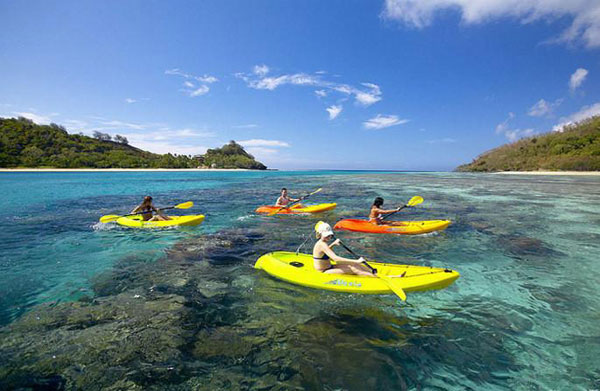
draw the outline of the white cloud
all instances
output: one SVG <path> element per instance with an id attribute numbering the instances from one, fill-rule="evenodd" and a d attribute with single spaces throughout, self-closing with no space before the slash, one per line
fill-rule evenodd
<path id="1" fill-rule="evenodd" d="M 363 86 L 367 87 L 370 91 L 361 91 L 357 90 L 355 91 L 356 99 L 360 104 L 367 106 L 377 102 L 381 99 L 381 90 L 379 86 L 372 83 L 362 83 Z"/>
<path id="2" fill-rule="evenodd" d="M 161 134 L 165 135 L 168 137 L 200 137 L 205 138 L 210 137 L 214 137 L 217 135 L 211 131 L 199 130 L 191 128 L 182 128 L 184 129 L 168 130 L 161 130 Z"/>
<path id="3" fill-rule="evenodd" d="M 415 28 L 424 28 L 432 23 L 436 15 L 442 11 L 455 10 L 460 12 L 463 24 L 476 24 L 504 18 L 514 18 L 525 24 L 542 19 L 552 21 L 566 17 L 570 18 L 571 24 L 560 36 L 553 39 L 557 42 L 581 42 L 589 48 L 600 47 L 600 1 L 596 0 L 386 0 L 382 17 L 398 21 Z"/>
<path id="4" fill-rule="evenodd" d="M 571 91 L 575 91 L 582 84 L 586 78 L 589 72 L 586 69 L 582 68 L 578 68 L 571 76 L 569 82 L 569 88 Z"/>
<path id="5" fill-rule="evenodd" d="M 553 102 L 549 102 L 543 99 L 541 99 L 529 109 L 528 114 L 529 116 L 540 117 L 550 115 L 553 113 L 554 109 L 558 107 L 562 103 L 563 99 L 558 99 Z"/>
<path id="6" fill-rule="evenodd" d="M 282 141 L 276 140 L 254 139 L 247 140 L 237 141 L 237 143 L 245 147 L 289 147 L 290 145 L 289 143 Z"/>
<path id="7" fill-rule="evenodd" d="M 400 119 L 395 115 L 384 115 L 378 114 L 377 116 L 370 119 L 364 122 L 363 121 L 363 126 L 368 129 L 381 129 L 402 124 L 409 122 L 409 119 Z"/>
<path id="8" fill-rule="evenodd" d="M 129 104 L 135 103 L 138 101 L 135 99 L 131 98 L 127 98 L 126 97 L 125 102 Z"/>
<path id="9" fill-rule="evenodd" d="M 200 76 L 196 77 L 196 80 L 200 81 L 198 82 L 209 83 L 214 83 L 218 81 L 217 77 L 206 75 L 202 76 Z"/>
<path id="10" fill-rule="evenodd" d="M 216 77 L 209 75 L 206 74 L 202 76 L 199 76 L 191 74 L 184 72 L 177 68 L 173 69 L 167 70 L 166 69 L 165 74 L 169 75 L 173 75 L 182 77 L 186 79 L 192 79 L 198 81 L 202 83 L 208 83 L 208 84 L 217 82 L 218 80 Z"/>
<path id="11" fill-rule="evenodd" d="M 106 127 L 102 129 L 109 129 L 124 128 L 138 130 L 142 130 L 146 128 L 148 126 L 141 124 L 133 123 L 120 121 L 118 120 L 111 120 L 109 121 L 103 121 L 100 123 Z"/>
<path id="12" fill-rule="evenodd" d="M 260 147 L 249 147 L 245 150 L 259 160 L 265 157 L 266 156 L 270 156 L 278 153 L 278 150 L 270 148 Z"/>
<path id="13" fill-rule="evenodd" d="M 35 113 L 29 112 L 12 112 L 19 117 L 23 117 L 31 120 L 32 121 L 37 124 L 46 125 L 51 123 L 53 119 L 49 118 L 53 115 L 48 116 L 40 115 Z"/>
<path id="14" fill-rule="evenodd" d="M 215 83 L 219 80 L 216 77 L 206 74 L 202 76 L 195 75 L 184 72 L 177 68 L 173 68 L 175 69 L 166 70 L 165 74 L 169 75 L 173 75 L 183 77 L 185 80 L 183 84 L 184 86 L 183 92 L 185 92 L 188 96 L 193 97 L 204 95 L 209 92 L 210 89 L 207 84 Z M 195 84 L 189 80 L 193 80 L 198 82 L 202 85 L 196 88 L 196 84 Z"/>
<path id="15" fill-rule="evenodd" d="M 502 122 L 496 126 L 495 131 L 498 134 L 503 134 L 509 141 L 513 142 L 521 138 L 533 135 L 535 132 L 532 128 L 524 129 L 510 129 L 509 122 L 516 117 L 513 112 L 509 112 L 508 117 Z"/>
<path id="16" fill-rule="evenodd" d="M 176 154 L 191 155 L 204 154 L 208 148 L 208 147 L 200 145 L 190 145 L 190 143 L 174 143 L 170 141 L 156 140 L 149 139 L 142 134 L 123 134 L 128 140 L 130 145 L 134 146 L 143 150 L 155 153 L 164 154 L 169 153 Z"/>
<path id="17" fill-rule="evenodd" d="M 307 74 L 301 73 L 289 75 L 283 75 L 276 77 L 264 77 L 257 80 L 253 80 L 249 81 L 249 85 L 251 88 L 273 90 L 280 86 L 285 84 L 300 85 L 318 85 L 318 79 L 315 77 Z"/>
<path id="18" fill-rule="evenodd" d="M 85 121 L 74 119 L 68 119 L 70 120 L 61 121 L 62 124 L 68 129 L 82 130 L 86 130 L 88 127 L 88 123 Z"/>
<path id="19" fill-rule="evenodd" d="M 315 94 L 319 97 L 325 97 L 327 96 L 327 92 L 325 90 L 321 89 L 322 90 L 315 90 Z"/>
<path id="20" fill-rule="evenodd" d="M 521 129 L 508 130 L 504 133 L 508 140 L 512 142 L 516 141 L 521 138 L 530 136 L 534 134 L 535 132 L 533 129 L 529 128 L 525 129 L 521 130 Z"/>
<path id="21" fill-rule="evenodd" d="M 368 106 L 374 104 L 382 99 L 382 92 L 378 85 L 371 83 L 361 83 L 362 87 L 356 87 L 346 84 L 324 80 L 322 74 L 309 74 L 305 73 L 285 74 L 277 76 L 258 76 L 254 74 L 236 73 L 235 76 L 240 79 L 245 81 L 248 87 L 256 89 L 268 90 L 272 91 L 283 85 L 308 86 L 320 88 L 314 92 L 318 96 L 323 97 L 327 95 L 327 90 L 334 91 L 353 96 L 357 104 L 364 106 Z"/>
<path id="22" fill-rule="evenodd" d="M 245 129 L 256 128 L 259 126 L 256 124 L 244 124 L 240 125 L 236 125 L 232 126 L 232 128 Z"/>
<path id="23" fill-rule="evenodd" d="M 209 87 L 205 85 L 201 85 L 199 88 L 192 90 L 188 92 L 190 97 L 194 97 L 203 95 L 209 92 L 210 88 Z"/>
<path id="24" fill-rule="evenodd" d="M 119 133 L 128 138 L 129 144 L 141 149 L 156 153 L 168 153 L 193 155 L 206 153 L 207 147 L 203 145 L 199 145 L 200 142 L 207 141 L 203 139 L 215 137 L 215 133 L 210 131 L 191 128 L 172 129 L 168 127 L 147 125 L 148 130 L 141 132 L 137 132 Z"/>
<path id="25" fill-rule="evenodd" d="M 336 118 L 341 112 L 343 109 L 342 105 L 333 105 L 329 107 L 325 110 L 329 113 L 329 119 L 332 120 Z"/>
<path id="26" fill-rule="evenodd" d="M 509 111 L 508 117 L 501 123 L 496 126 L 495 131 L 498 134 L 504 133 L 509 128 L 508 124 L 510 120 L 511 120 L 515 117 L 514 113 L 510 112 Z"/>
<path id="27" fill-rule="evenodd" d="M 430 144 L 437 144 L 454 143 L 458 140 L 451 138 L 450 138 L 446 137 L 448 138 L 444 138 L 428 140 L 426 142 Z"/>
<path id="28" fill-rule="evenodd" d="M 268 66 L 263 64 L 264 65 L 255 65 L 253 69 L 254 74 L 263 77 L 267 74 L 268 74 L 270 70 Z"/>
<path id="29" fill-rule="evenodd" d="M 578 111 L 566 117 L 561 118 L 559 123 L 553 127 L 553 131 L 563 131 L 565 126 L 567 126 L 594 116 L 600 115 L 600 102 L 587 106 L 584 106 Z"/>

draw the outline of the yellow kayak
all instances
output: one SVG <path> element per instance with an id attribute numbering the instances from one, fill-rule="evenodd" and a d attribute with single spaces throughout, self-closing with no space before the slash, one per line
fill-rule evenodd
<path id="1" fill-rule="evenodd" d="M 135 228 L 159 228 L 179 226 L 195 226 L 200 224 L 204 221 L 205 215 L 170 216 L 172 220 L 162 221 L 143 221 L 141 215 L 133 215 L 135 216 L 122 217 L 116 220 L 117 223 L 124 226 Z"/>
<path id="2" fill-rule="evenodd" d="M 277 278 L 291 283 L 313 288 L 343 292 L 367 294 L 393 294 L 392 290 L 380 279 L 375 277 L 339 274 L 322 273 L 314 269 L 312 256 L 308 254 L 298 254 L 291 252 L 278 251 L 265 254 L 258 259 L 255 265 L 255 269 L 260 269 Z M 378 270 L 378 274 L 390 276 L 404 275 L 393 279 L 405 292 L 433 290 L 445 288 L 452 284 L 461 275 L 457 272 L 449 269 L 408 265 L 400 265 L 387 263 L 369 262 L 370 265 Z"/>

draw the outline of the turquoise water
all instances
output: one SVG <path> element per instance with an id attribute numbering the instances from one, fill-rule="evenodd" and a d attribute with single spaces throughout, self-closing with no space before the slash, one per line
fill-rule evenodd
<path id="1" fill-rule="evenodd" d="M 45 385 L 49 389 L 71 388 L 174 389 L 311 389 L 344 390 L 385 389 L 587 390 L 600 388 L 600 308 L 598 278 L 600 271 L 600 177 L 505 176 L 446 173 L 282 172 L 136 172 L 132 173 L 1 173 L 0 240 L 2 244 L 0 309 L 0 389 Z M 317 291 L 284 283 L 251 268 L 258 255 L 275 249 L 294 251 L 320 218 L 332 223 L 341 218 L 364 215 L 373 197 L 381 195 L 391 207 L 419 194 L 426 200 L 420 207 L 403 211 L 397 216 L 413 220 L 447 218 L 454 222 L 445 232 L 406 237 L 339 232 L 346 243 L 365 256 L 390 262 L 449 267 L 460 272 L 462 277 L 446 290 L 410 294 L 407 305 L 390 296 L 360 296 Z M 159 206 L 193 200 L 196 206 L 189 212 L 206 214 L 204 225 L 182 229 L 139 231 L 97 223 L 99 216 L 129 211 L 146 194 L 152 194 Z M 255 216 L 254 207 L 274 201 L 283 185 L 296 194 L 324 187 L 312 202 L 338 202 L 338 209 L 318 216 Z"/>

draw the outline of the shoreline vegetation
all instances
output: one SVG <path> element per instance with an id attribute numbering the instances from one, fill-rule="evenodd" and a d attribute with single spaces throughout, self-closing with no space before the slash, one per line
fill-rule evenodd
<path id="1" fill-rule="evenodd" d="M 19 167 L 17 168 L 0 168 L 0 172 L 234 172 L 257 171 L 252 169 L 243 169 L 235 168 L 231 169 L 195 168 L 39 168 L 41 167 L 33 168 Z M 498 172 L 473 172 L 477 174 L 509 175 L 564 176 L 600 176 L 600 171 L 500 171 Z M 377 170 L 357 170 L 355 171 L 374 172 L 380 172 Z M 267 169 L 264 171 L 283 171 L 276 169 Z M 320 170 L 298 170 L 301 171 L 322 171 Z M 430 173 L 435 171 L 422 171 L 425 173 Z M 396 171 L 399 172 L 414 172 L 412 171 Z M 345 170 L 330 170 L 333 171 L 347 171 Z"/>
<path id="2" fill-rule="evenodd" d="M 253 169 L 233 168 L 70 168 L 36 167 L 32 168 L 24 167 L 17 167 L 13 168 L 0 168 L 0 172 L 213 172 L 236 171 L 257 171 Z M 279 171 L 275 169 L 268 169 L 265 171 Z"/>
<path id="3" fill-rule="evenodd" d="M 459 172 L 515 172 L 536 175 L 536 172 L 547 172 L 549 176 L 559 172 L 600 172 L 600 116 L 594 116 L 577 123 L 567 125 L 558 131 L 554 131 L 521 139 L 512 143 L 506 144 L 483 153 L 474 159 L 471 163 L 462 165 L 455 169 Z"/>
<path id="4" fill-rule="evenodd" d="M 157 154 L 145 151 L 128 144 L 127 138 L 117 134 L 113 136 L 96 130 L 92 138 L 82 134 L 69 134 L 64 127 L 56 124 L 39 125 L 26 118 L 0 118 L 0 167 L 5 168 L 32 169 L 38 168 L 67 169 L 243 169 L 266 170 L 266 166 L 259 162 L 240 145 L 232 141 L 220 148 L 209 149 L 202 155 Z"/>

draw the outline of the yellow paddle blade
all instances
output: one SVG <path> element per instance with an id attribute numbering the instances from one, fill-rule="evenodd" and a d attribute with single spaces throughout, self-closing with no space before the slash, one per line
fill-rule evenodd
<path id="1" fill-rule="evenodd" d="M 122 216 L 116 215 L 106 215 L 104 216 L 103 216 L 98 220 L 102 223 L 108 223 L 116 220 Z"/>
<path id="2" fill-rule="evenodd" d="M 190 208 L 195 204 L 191 201 L 189 201 L 187 202 L 181 203 L 175 206 L 174 208 L 181 209 L 186 209 Z"/>
<path id="3" fill-rule="evenodd" d="M 388 286 L 401 300 L 406 301 L 407 297 L 404 291 L 392 278 L 376 274 L 377 278 L 378 277 L 388 285 Z"/>
<path id="4" fill-rule="evenodd" d="M 425 200 L 420 196 L 415 196 L 411 198 L 406 205 L 410 207 L 415 206 L 422 203 Z"/>

